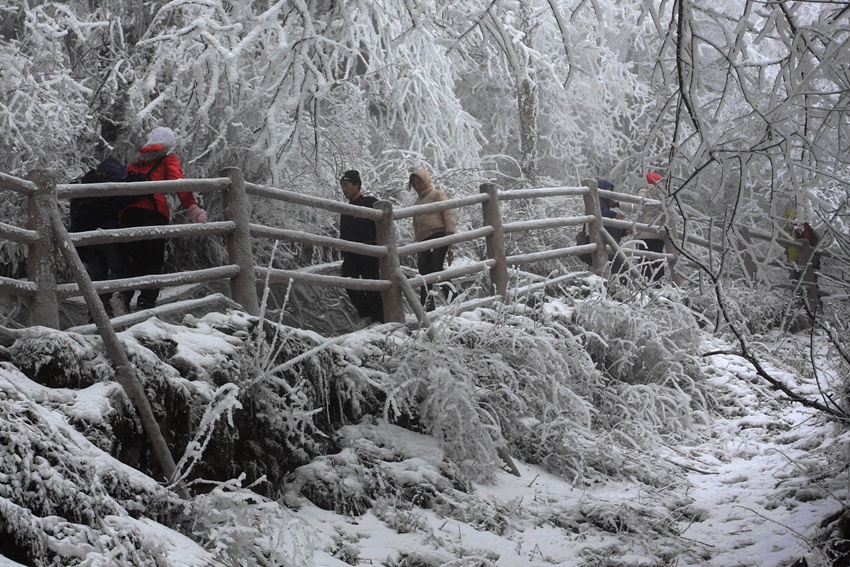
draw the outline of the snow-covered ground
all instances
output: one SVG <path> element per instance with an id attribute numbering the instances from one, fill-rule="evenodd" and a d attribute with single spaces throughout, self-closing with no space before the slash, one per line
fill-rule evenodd
<path id="1" fill-rule="evenodd" d="M 668 487 L 653 487 L 641 482 L 615 481 L 571 484 L 540 469 L 517 461 L 520 477 L 501 471 L 493 484 L 475 486 L 474 493 L 482 513 L 495 512 L 494 521 L 506 522 L 500 533 L 472 514 L 474 521 L 466 522 L 427 510 L 411 510 L 396 530 L 370 512 L 360 517 L 343 517 L 299 499 L 297 517 L 309 525 L 308 531 L 354 547 L 360 565 L 485 565 L 510 566 L 657 565 L 658 556 L 669 558 L 665 565 L 707 565 L 719 567 L 787 566 L 806 556 L 810 565 L 819 565 L 809 546 L 821 521 L 841 509 L 847 492 L 840 479 L 828 478 L 826 456 L 830 450 L 841 450 L 846 442 L 833 425 L 817 417 L 814 411 L 790 402 L 763 385 L 750 366 L 737 356 L 725 354 L 706 357 L 704 371 L 718 388 L 718 406 L 709 440 L 697 445 L 661 448 L 658 459 L 671 466 Z M 345 436 L 354 439 L 381 439 L 381 443 L 394 444 L 405 454 L 423 460 L 412 474 L 423 475 L 417 482 L 428 485 L 427 474 L 435 474 L 442 454 L 433 439 L 381 424 L 368 427 L 352 426 Z M 818 386 L 775 368 L 769 369 L 803 394 L 816 395 Z M 337 567 L 346 564 L 321 550 L 315 555 L 316 565 Z M 723 346 L 714 341 L 705 350 L 717 350 Z"/>
<path id="2" fill-rule="evenodd" d="M 289 563 L 270 561 L 268 565 L 335 567 L 346 565 L 427 566 L 619 566 L 684 565 L 784 567 L 807 555 L 811 566 L 821 564 L 809 549 L 820 521 L 840 510 L 847 495 L 846 479 L 838 478 L 827 458 L 832 452 L 845 451 L 846 437 L 835 425 L 768 388 L 747 363 L 732 353 L 703 357 L 703 375 L 714 384 L 713 420 L 699 444 L 658 447 L 654 465 L 635 477 L 614 479 L 599 475 L 570 482 L 514 458 L 520 477 L 500 470 L 492 483 L 463 487 L 455 485 L 437 440 L 373 418 L 341 428 L 344 451 L 301 468 L 287 487 L 283 505 L 255 496 L 235 483 L 225 495 L 214 493 L 197 497 L 196 510 L 204 510 L 207 535 L 217 533 L 222 546 L 257 546 L 257 541 L 238 541 L 239 534 L 263 533 L 262 547 L 276 549 Z M 419 496 L 401 501 L 389 492 L 361 515 L 343 514 L 319 508 L 298 492 L 304 478 L 348 471 L 350 475 L 334 480 L 341 491 L 357 492 L 366 481 L 354 465 L 353 450 L 381 456 L 372 465 L 399 484 L 418 492 Z M 224 565 L 221 554 L 147 518 L 119 514 L 108 519 L 112 531 L 132 530 L 151 546 L 151 552 L 174 566 Z M 0 371 L 0 394 L 37 410 L 48 420 L 52 403 L 98 412 L 99 391 L 116 385 L 99 383 L 82 395 L 46 389 L 5 365 Z M 795 375 L 788 368 L 770 367 L 769 371 L 806 396 L 818 397 L 817 379 Z M 187 351 L 207 350 L 212 339 L 185 330 L 186 336 L 170 336 Z M 73 429 L 53 416 L 51 426 L 74 438 L 81 451 L 95 451 Z M 706 337 L 703 352 L 731 350 L 717 339 Z M 102 468 L 123 468 L 130 475 L 139 473 L 98 453 Z M 148 335 L 160 332 L 154 323 L 145 323 Z M 0 556 L 0 567 L 18 565 Z M 829 374 L 825 358 L 820 380 Z M 775 348 L 791 348 L 793 338 Z M 115 559 L 111 565 L 132 564 Z M 101 565 L 93 554 L 91 565 Z"/>
<path id="3" fill-rule="evenodd" d="M 359 549 L 359 565 L 395 565 L 402 551 L 433 559 L 433 565 L 485 565 L 512 566 L 655 565 L 648 558 L 667 545 L 671 565 L 708 565 L 720 567 L 786 566 L 810 553 L 809 545 L 821 520 L 840 510 L 847 491 L 836 489 L 836 479 L 824 479 L 822 486 L 810 478 L 829 469 L 820 448 L 838 443 L 834 427 L 814 417 L 814 412 L 782 399 L 759 383 L 751 368 L 733 355 L 718 355 L 705 362 L 729 405 L 720 411 L 730 415 L 713 420 L 711 438 L 700 445 L 669 447 L 658 458 L 676 466 L 682 477 L 671 475 L 669 488 L 648 490 L 644 483 L 617 481 L 577 487 L 538 468 L 516 461 L 521 477 L 502 471 L 492 485 L 476 486 L 476 496 L 507 517 L 509 526 L 500 534 L 426 511 L 418 511 L 420 525 L 410 533 L 397 533 L 370 513 L 358 518 L 345 518 L 304 503 L 297 515 L 319 533 L 338 535 Z M 386 436 L 405 446 L 408 454 L 430 455 L 439 452 L 431 439 L 385 427 Z M 320 552 L 316 558 L 316 565 L 337 567 L 345 564 Z M 668 524 L 657 528 L 652 541 L 646 541 L 646 522 Z M 595 511 L 598 519 L 620 520 L 604 529 L 602 521 L 588 523 Z M 475 563 L 474 557 L 489 559 L 493 563 Z M 464 554 L 467 562 L 451 559 Z M 809 555 L 810 565 L 819 564 Z"/>

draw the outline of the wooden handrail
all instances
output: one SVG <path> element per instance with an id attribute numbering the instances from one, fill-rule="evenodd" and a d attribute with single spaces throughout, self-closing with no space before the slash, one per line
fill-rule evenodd
<path id="1" fill-rule="evenodd" d="M 526 221 L 516 221 L 503 224 L 503 230 L 507 233 L 556 228 L 560 228 L 572 226 L 579 226 L 590 222 L 594 219 L 593 215 L 586 215 L 577 217 L 562 217 L 542 219 L 537 219 Z"/>
<path id="2" fill-rule="evenodd" d="M 486 194 L 479 194 L 470 196 L 457 198 L 420 205 L 415 205 L 394 210 L 394 219 L 399 220 L 419 215 L 457 209 L 465 206 L 476 205 L 486 202 L 490 197 Z"/>
<path id="3" fill-rule="evenodd" d="M 375 291 L 384 291 L 390 288 L 393 282 L 386 280 L 376 280 L 341 277 L 294 270 L 276 269 L 257 266 L 255 269 L 257 276 L 261 279 L 276 283 L 292 280 L 319 286 Z"/>
<path id="4" fill-rule="evenodd" d="M 507 261 L 510 266 L 524 265 L 557 259 L 569 256 L 575 256 L 583 254 L 593 253 L 597 250 L 597 246 L 594 242 L 590 244 L 581 245 L 531 253 L 508 256 Z"/>
<path id="5" fill-rule="evenodd" d="M 21 280 L 0 276 L 0 291 L 10 294 L 23 296 L 24 297 L 33 297 L 38 291 L 38 286 L 36 282 L 32 281 Z"/>
<path id="6" fill-rule="evenodd" d="M 174 180 L 146 181 L 129 183 L 123 182 L 111 182 L 88 184 L 56 184 L 56 195 L 60 198 L 130 196 L 145 195 L 155 193 L 161 193 L 166 194 L 182 192 L 199 193 L 228 190 L 231 181 L 227 178 L 191 179 L 186 178 Z"/>
<path id="7" fill-rule="evenodd" d="M 36 184 L 31 181 L 18 178 L 4 173 L 0 173 L 0 190 L 7 190 L 19 193 L 27 196 L 31 196 L 35 194 L 37 190 Z"/>
<path id="8" fill-rule="evenodd" d="M 253 237 L 296 242 L 304 244 L 324 246 L 344 251 L 375 257 L 383 257 L 387 252 L 386 247 L 382 246 L 359 243 L 302 231 L 270 227 L 252 223 L 250 227 L 250 233 Z M 362 209 L 366 207 L 355 207 Z"/>
<path id="9" fill-rule="evenodd" d="M 149 240 L 153 237 L 164 238 L 208 236 L 229 234 L 235 229 L 236 223 L 229 221 L 219 221 L 199 224 L 178 224 L 109 229 L 99 229 L 92 231 L 70 233 L 70 239 L 75 246 L 82 246 L 128 242 L 143 240 Z"/>
<path id="10" fill-rule="evenodd" d="M 398 247 L 398 256 L 405 256 L 444 246 L 450 246 L 459 243 L 467 242 L 488 236 L 494 232 L 493 227 L 484 227 L 476 229 L 419 242 L 413 243 Z"/>
<path id="11" fill-rule="evenodd" d="M 208 268 L 164 274 L 155 274 L 144 276 L 92 282 L 95 290 L 102 294 L 112 292 L 130 290 L 180 286 L 189 284 L 210 282 L 228 279 L 236 276 L 240 270 L 238 265 L 233 264 Z M 74 283 L 56 285 L 59 298 L 65 298 L 80 295 L 80 288 Z"/>
<path id="12" fill-rule="evenodd" d="M 19 227 L 2 222 L 0 222 L 0 237 L 2 237 L 17 243 L 28 245 L 33 244 L 39 240 L 39 234 L 37 231 L 20 228 Z"/>
<path id="13" fill-rule="evenodd" d="M 588 190 L 586 187 L 554 187 L 552 188 L 545 188 L 525 189 L 501 191 L 498 194 L 499 201 L 559 196 L 579 196 L 587 194 Z"/>
<path id="14" fill-rule="evenodd" d="M 381 220 L 381 214 L 378 210 L 348 204 L 285 190 L 246 182 L 245 186 L 248 194 L 321 209 L 331 212 L 376 220 Z"/>
<path id="15" fill-rule="evenodd" d="M 482 272 L 496 266 L 496 259 L 489 259 L 459 266 L 454 266 L 441 271 L 425 275 L 418 275 L 412 278 L 406 278 L 415 289 L 424 285 L 431 285 L 453 279 L 463 277 Z"/>

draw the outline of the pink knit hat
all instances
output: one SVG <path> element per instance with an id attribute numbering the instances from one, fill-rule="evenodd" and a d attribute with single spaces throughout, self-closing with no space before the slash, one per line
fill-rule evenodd
<path id="1" fill-rule="evenodd" d="M 662 180 L 662 176 L 658 174 L 653 172 L 649 172 L 646 176 L 647 182 L 653 185 L 661 181 Z"/>

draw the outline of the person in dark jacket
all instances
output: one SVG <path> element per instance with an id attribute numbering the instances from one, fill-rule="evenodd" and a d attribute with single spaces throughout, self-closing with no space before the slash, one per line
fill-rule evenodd
<path id="1" fill-rule="evenodd" d="M 129 266 L 129 259 L 124 244 L 112 243 L 77 247 L 77 251 L 92 281 L 114 280 L 125 277 Z M 118 229 L 118 217 L 111 198 L 107 197 L 84 197 L 70 199 L 70 232 L 81 232 L 102 229 Z M 109 157 L 101 162 L 95 169 L 91 170 L 79 179 L 79 183 L 100 183 L 121 181 L 126 173 L 126 166 L 114 157 Z M 113 317 L 114 313 L 110 300 L 113 293 L 106 293 L 99 296 L 109 317 Z"/>
<path id="2" fill-rule="evenodd" d="M 599 196 L 601 215 L 606 218 L 621 220 L 625 218 L 619 211 L 612 210 L 619 207 L 620 203 L 609 198 Z M 622 238 L 629 232 L 628 229 L 619 227 L 605 226 L 605 230 L 613 237 L 615 241 L 619 244 Z M 616 254 L 609 254 L 609 259 L 612 263 L 611 270 L 612 274 L 620 273 L 623 263 L 621 258 Z M 614 187 L 613 183 L 605 179 L 597 179 L 597 186 L 599 189 L 613 191 Z"/>
<path id="3" fill-rule="evenodd" d="M 369 219 L 357 217 L 352 215 L 342 214 L 340 218 L 340 239 L 367 244 L 376 244 L 376 229 L 375 222 Z M 369 279 L 380 279 L 379 258 L 344 251 L 341 272 L 342 277 Z M 384 316 L 381 292 L 352 289 L 345 290 L 361 319 L 369 318 L 373 322 L 384 322 Z M 343 195 L 348 199 L 349 204 L 372 208 L 378 198 L 362 195 L 362 181 L 358 170 L 347 170 L 340 180 Z"/>
<path id="4" fill-rule="evenodd" d="M 146 144 L 140 148 L 136 157 L 127 167 L 127 174 L 144 174 L 152 181 L 181 179 L 185 177 L 178 158 L 173 152 L 176 142 L 176 137 L 173 131 L 164 127 L 157 127 L 150 132 Z M 166 195 L 159 193 L 151 195 L 143 195 L 123 207 L 119 212 L 119 224 L 121 228 L 168 225 L 170 221 L 170 213 Z M 129 276 L 135 277 L 162 273 L 165 265 L 166 239 L 157 239 L 132 242 L 126 244 L 130 259 Z M 199 207 L 192 192 L 178 192 L 177 196 L 192 222 L 203 223 L 207 220 L 205 211 Z M 140 290 L 137 306 L 139 310 L 155 307 L 159 292 L 158 288 Z M 135 291 L 131 290 L 123 293 L 124 304 L 128 311 Z"/>
<path id="5" fill-rule="evenodd" d="M 614 209 L 619 207 L 620 203 L 604 197 L 599 197 L 601 212 L 603 217 L 614 219 L 623 220 L 624 216 Z M 612 227 L 606 226 L 605 229 L 614 239 L 618 244 L 626 233 L 627 235 L 627 229 L 619 227 Z M 615 187 L 611 182 L 605 179 L 597 179 L 597 186 L 599 189 L 612 191 Z"/>

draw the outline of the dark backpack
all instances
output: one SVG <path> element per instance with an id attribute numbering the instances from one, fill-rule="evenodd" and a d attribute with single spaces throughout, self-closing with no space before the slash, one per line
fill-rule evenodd
<path id="1" fill-rule="evenodd" d="M 579 232 L 576 237 L 576 245 L 583 245 L 590 244 L 590 239 L 586 229 L 586 225 L 584 225 Z M 588 265 L 592 266 L 593 264 L 592 254 L 588 253 L 585 253 L 578 256 L 581 261 Z"/>
<path id="2" fill-rule="evenodd" d="M 78 232 L 95 230 L 102 227 L 111 218 L 115 217 L 117 211 L 113 205 L 111 197 L 79 197 L 70 199 L 71 232 Z M 76 182 L 81 183 L 104 183 L 110 181 L 110 174 L 95 170 L 90 170 Z"/>
<path id="3" fill-rule="evenodd" d="M 129 205 L 146 198 L 154 199 L 154 193 L 149 194 L 138 195 L 118 196 L 112 197 L 113 204 L 119 211 Z M 150 175 L 160 164 L 164 157 L 156 161 L 152 167 L 145 173 L 139 172 L 130 172 L 120 181 L 124 182 L 140 182 L 151 181 Z"/>

